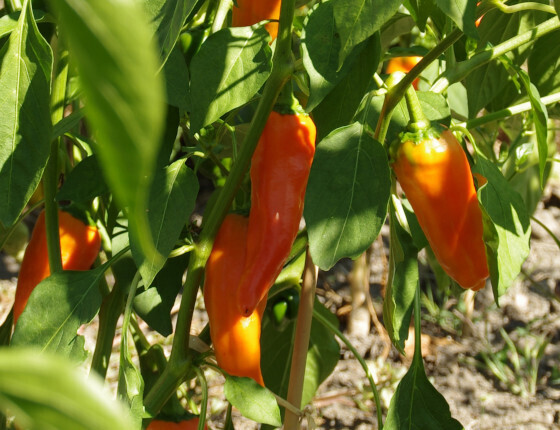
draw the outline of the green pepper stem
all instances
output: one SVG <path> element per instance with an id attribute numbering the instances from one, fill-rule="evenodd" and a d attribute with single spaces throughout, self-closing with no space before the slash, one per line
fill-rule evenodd
<path id="1" fill-rule="evenodd" d="M 407 73 L 405 77 L 394 86 L 390 88 L 385 98 L 384 103 L 375 130 L 374 138 L 382 143 L 384 142 L 392 114 L 395 108 L 405 95 L 406 90 L 421 73 L 423 71 L 444 52 L 462 37 L 463 33 L 459 30 L 455 29 L 437 45 L 425 56 Z"/>
<path id="2" fill-rule="evenodd" d="M 308 250 L 306 257 L 300 301 L 296 324 L 295 335 L 291 366 L 287 397 L 287 402 L 298 408 L 301 408 L 303 386 L 312 320 L 318 269 L 313 263 Z M 299 429 L 299 416 L 287 407 L 285 411 L 284 427 L 287 429 Z"/>
<path id="3" fill-rule="evenodd" d="M 175 330 L 169 363 L 161 376 L 145 398 L 145 407 L 148 412 L 155 415 L 161 408 L 190 369 L 191 361 L 188 345 L 193 312 L 197 294 L 203 274 L 205 264 L 210 254 L 214 238 L 249 167 L 251 158 L 266 122 L 280 91 L 288 80 L 293 70 L 293 62 L 291 48 L 292 23 L 295 9 L 295 0 L 282 0 L 278 37 L 271 74 L 265 85 L 263 92 L 242 147 L 211 212 L 204 221 L 199 242 L 190 255 L 188 270 Z"/>
<path id="4" fill-rule="evenodd" d="M 409 131 L 418 132 L 429 128 L 430 124 L 429 120 L 425 116 L 423 112 L 418 98 L 415 89 L 411 86 L 409 86 L 406 91 L 405 95 L 407 108 L 410 117 L 410 121 L 408 127 Z"/>
<path id="5" fill-rule="evenodd" d="M 469 59 L 459 63 L 455 68 L 446 70 L 436 81 L 432 86 L 430 91 L 437 93 L 443 92 L 452 84 L 460 81 L 477 68 L 525 44 L 533 41 L 559 28 L 560 28 L 560 20 L 555 16 L 528 31 L 503 42 L 487 50 L 482 51 L 474 55 Z"/>

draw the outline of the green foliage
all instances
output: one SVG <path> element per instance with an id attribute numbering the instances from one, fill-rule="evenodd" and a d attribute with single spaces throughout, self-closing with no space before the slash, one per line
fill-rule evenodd
<path id="1" fill-rule="evenodd" d="M 129 430 L 135 429 L 129 411 L 120 402 L 110 399 L 100 380 L 95 377 L 86 378 L 72 363 L 58 355 L 46 354 L 36 354 L 33 350 L 19 348 L 5 349 L 0 350 L 0 405 L 3 411 L 22 411 L 17 414 L 16 422 L 26 428 L 52 430 L 96 430 L 102 428 L 111 428 Z"/>
<path id="2" fill-rule="evenodd" d="M 49 96 L 52 68 L 52 50 L 40 33 L 34 20 L 30 1 L 25 1 L 25 7 L 19 16 L 16 27 L 12 29 L 9 38 L 0 51 L 1 64 L 0 71 L 0 89 L 2 93 L 0 105 L 0 198 L 0 222 L 8 227 L 14 223 L 39 183 L 49 155 L 49 145 L 52 126 L 50 116 L 50 100 Z"/>
<path id="3" fill-rule="evenodd" d="M 314 261 L 321 269 L 327 270 L 343 257 L 357 257 L 369 247 L 379 232 L 386 216 L 390 185 L 388 163 L 382 146 L 369 135 L 363 125 L 356 123 L 335 130 L 320 143 L 317 149 L 308 184 L 304 213 L 309 232 L 310 251 Z"/>
<path id="4" fill-rule="evenodd" d="M 11 313 L 0 328 L 0 354 L 0 407 L 25 428 L 98 429 L 139 429 L 142 420 L 156 415 L 175 420 L 204 412 L 209 394 L 201 367 L 215 365 L 207 329 L 196 335 L 192 321 L 207 258 L 224 213 L 246 212 L 251 202 L 249 165 L 270 109 L 295 97 L 317 126 L 317 141 L 303 208 L 305 224 L 270 294 L 262 324 L 261 363 L 266 389 L 249 379 L 226 376 L 225 397 L 246 417 L 267 426 L 281 426 L 284 411 L 273 394 L 286 398 L 295 337 L 310 335 L 309 348 L 295 367 L 305 367 L 301 405 L 304 409 L 341 358 L 337 337 L 356 355 L 355 349 L 338 329 L 339 319 L 315 298 L 311 326 L 296 330 L 303 273 L 314 272 L 306 253 L 321 270 L 329 270 L 343 258 L 361 256 L 389 223 L 389 276 L 383 298 L 383 321 L 393 345 L 403 353 L 419 283 L 418 252 L 424 248 L 444 298 L 424 295 L 425 317 L 452 331 L 460 322 L 444 305 L 460 294 L 437 262 L 414 213 L 391 173 L 390 147 L 411 120 L 401 86 L 387 87 L 384 62 L 398 55 L 422 55 L 426 60 L 407 73 L 421 77 L 418 107 L 433 126 L 469 131 L 474 137 L 463 145 L 473 173 L 484 175 L 488 183 L 475 179 L 482 211 L 490 276 L 496 302 L 515 281 L 529 252 L 530 222 L 558 157 L 556 145 L 559 92 L 559 1 L 511 1 L 501 5 L 473 0 L 347 0 L 305 1 L 283 0 L 278 37 L 273 41 L 262 24 L 233 28 L 228 3 L 205 0 L 67 0 L 23 1 L 0 2 L 0 246 L 5 253 L 15 244 L 21 249 L 37 203 L 51 210 L 63 205 L 98 228 L 104 245 L 93 270 L 52 273 L 34 289 L 13 333 Z M 417 352 L 386 413 L 385 429 L 422 428 L 460 429 L 461 425 L 451 417 L 447 403 L 429 381 Z M 501 332 L 502 345 L 486 347 L 475 364 L 489 371 L 510 390 L 523 395 L 534 395 L 547 337 Z M 117 402 L 100 391 L 94 375 L 86 382 L 72 369 L 88 358 L 81 330 L 99 314 L 99 328 L 92 360 L 92 373 L 106 375 L 119 319 L 123 322 L 118 356 L 119 376 Z M 169 357 L 160 342 L 142 332 L 143 322 L 173 343 Z M 41 195 L 40 181 L 59 185 L 55 199 Z M 51 151 L 57 157 L 58 169 L 44 171 Z M 378 392 L 372 387 L 380 428 L 383 422 Z M 373 377 L 362 357 L 358 357 L 372 386 Z M 192 393 L 202 391 L 200 412 Z M 485 13 L 477 29 L 476 9 Z M 68 76 L 59 72 L 68 57 Z M 170 313 L 180 298 L 177 319 Z M 522 33 L 530 36 L 522 43 L 515 38 Z M 278 173 L 278 188 L 288 179 Z"/>
<path id="5" fill-rule="evenodd" d="M 272 425 L 276 427 L 281 427 L 282 423 L 280 416 L 280 410 L 272 393 L 267 389 L 262 387 L 250 378 L 243 378 L 232 376 L 227 376 L 224 391 L 226 397 L 245 417 L 261 423 Z"/>

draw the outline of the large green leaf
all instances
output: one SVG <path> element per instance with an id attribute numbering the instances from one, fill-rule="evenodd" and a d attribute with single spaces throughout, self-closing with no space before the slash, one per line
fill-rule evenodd
<path id="1" fill-rule="evenodd" d="M 148 206 L 148 219 L 156 248 L 161 255 L 167 257 L 177 241 L 181 232 L 194 208 L 199 187 L 197 178 L 194 172 L 185 165 L 185 160 L 178 160 L 156 176 L 152 189 Z M 130 242 L 133 256 L 143 278 L 145 285 L 150 285 L 156 275 L 163 266 L 164 260 L 144 257 L 141 251 L 140 242 L 132 230 L 130 237 Z"/>
<path id="2" fill-rule="evenodd" d="M 49 155 L 52 124 L 50 114 L 50 85 L 53 59 L 51 49 L 40 33 L 34 20 L 30 0 L 22 10 L 16 25 L 0 53 L 0 202 L 0 222 L 7 227 L 11 226 L 20 214 L 39 183 Z"/>
<path id="3" fill-rule="evenodd" d="M 390 174 L 387 156 L 383 146 L 368 134 L 364 126 L 357 122 L 352 125 L 335 130 L 318 144 L 311 171 L 305 199 L 304 214 L 309 234 L 310 251 L 314 262 L 323 270 L 327 270 L 343 257 L 357 257 L 369 247 L 379 232 L 385 220 L 390 191 Z"/>
<path id="4" fill-rule="evenodd" d="M 101 295 L 97 284 L 104 275 L 105 265 L 89 271 L 65 271 L 53 274 L 38 284 L 30 295 L 28 302 L 16 325 L 11 344 L 15 346 L 28 346 L 70 357 L 78 361 L 86 359 L 83 336 L 77 335 L 78 330 L 82 325 L 90 322 L 98 312 L 101 304 Z"/>
<path id="5" fill-rule="evenodd" d="M 160 50 L 161 62 L 165 63 L 168 57 L 171 53 L 177 41 L 185 20 L 196 4 L 198 0 L 177 0 L 173 1 L 159 0 L 145 0 L 145 6 L 152 21 L 159 44 Z"/>
<path id="6" fill-rule="evenodd" d="M 509 184 L 495 164 L 489 161 L 479 154 L 473 172 L 479 173 L 487 179 L 488 183 L 479 189 L 478 196 L 484 212 L 485 228 L 485 239 L 487 246 L 488 259 L 493 291 L 496 301 L 511 285 L 520 272 L 522 265 L 529 253 L 530 225 L 526 207 L 520 195 Z"/>
<path id="7" fill-rule="evenodd" d="M 384 428 L 386 430 L 460 430 L 464 427 L 451 416 L 449 406 L 444 398 L 429 381 L 425 373 L 421 356 L 415 354 L 411 366 L 397 387 L 390 404 Z"/>
<path id="8" fill-rule="evenodd" d="M 360 103 L 371 83 L 373 75 L 378 66 L 380 58 L 380 46 L 379 33 L 375 33 L 368 41 L 366 46 L 361 52 L 353 63 L 348 73 L 336 86 L 321 102 L 313 111 L 313 116 L 317 129 L 317 141 L 321 140 L 332 131 L 337 128 L 350 124 Z"/>
<path id="9" fill-rule="evenodd" d="M 333 13 L 337 36 L 340 40 L 340 49 L 338 53 L 338 70 L 340 69 L 354 49 L 357 46 L 366 40 L 379 30 L 383 24 L 389 20 L 397 11 L 401 5 L 401 1 L 395 0 L 331 0 L 333 3 Z"/>
<path id="10" fill-rule="evenodd" d="M 192 59 L 191 66 L 191 127 L 193 131 L 197 131 L 220 118 L 220 116 L 250 101 L 260 89 L 270 74 L 271 66 L 271 49 L 269 45 L 270 36 L 264 27 L 260 26 L 252 27 L 225 28 L 209 36 Z"/>
<path id="11" fill-rule="evenodd" d="M 60 357 L 46 354 L 37 354 L 35 350 L 16 348 L 3 348 L 0 352 L 0 406 L 4 412 L 15 415 L 15 422 L 22 428 L 37 430 L 89 430 L 110 429 L 131 430 L 135 429 L 128 409 L 119 402 L 112 399 L 103 386 L 103 382 L 93 374 L 87 378 L 70 362 Z"/>
<path id="12" fill-rule="evenodd" d="M 305 21 L 302 38 L 302 55 L 304 67 L 309 75 L 310 83 L 310 95 L 306 105 L 306 110 L 311 111 L 333 90 L 349 71 L 354 59 L 365 47 L 366 43 L 358 44 L 348 56 L 342 68 L 338 69 L 338 61 L 341 44 L 334 20 L 333 1 L 327 1 L 316 5 Z"/>
<path id="13" fill-rule="evenodd" d="M 394 345 L 400 352 L 404 354 L 404 343 L 408 337 L 410 320 L 412 313 L 414 297 L 419 278 L 417 257 L 418 251 L 411 236 L 404 229 L 399 222 L 407 223 L 405 214 L 398 201 L 393 201 L 390 207 L 390 258 L 389 275 L 383 305 L 383 322 Z M 398 214 L 401 218 L 400 222 L 395 208 L 399 209 Z"/>
<path id="14" fill-rule="evenodd" d="M 150 259 L 158 257 L 149 229 L 146 210 L 149 187 L 152 181 L 154 169 L 164 123 L 164 90 L 162 78 L 157 74 L 159 59 L 146 13 L 136 0 L 123 0 L 116 2 L 89 0 L 52 0 L 58 12 L 61 30 L 69 49 L 72 60 L 77 68 L 86 104 L 84 110 L 94 132 L 98 144 L 95 148 L 108 183 L 121 206 L 127 208 L 130 228 L 137 231 L 143 253 Z"/>

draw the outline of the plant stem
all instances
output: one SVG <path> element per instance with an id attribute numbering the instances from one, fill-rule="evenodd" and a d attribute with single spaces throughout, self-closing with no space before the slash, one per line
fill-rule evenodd
<path id="1" fill-rule="evenodd" d="M 291 47 L 292 24 L 295 7 L 295 0 L 282 0 L 279 29 L 276 49 L 274 54 L 272 72 L 265 85 L 263 92 L 242 147 L 211 212 L 203 224 L 199 242 L 191 253 L 189 260 L 189 264 L 174 335 L 172 349 L 168 365 L 161 376 L 145 399 L 145 407 L 148 412 L 155 415 L 165 403 L 190 369 L 191 363 L 188 346 L 190 330 L 196 297 L 206 262 L 210 254 L 214 238 L 249 167 L 251 158 L 266 122 L 280 91 L 288 80 L 293 70 Z"/>
<path id="2" fill-rule="evenodd" d="M 43 181 L 45 200 L 45 216 L 46 234 L 50 274 L 62 271 L 62 265 L 59 232 L 58 210 L 58 206 L 55 200 L 58 184 L 58 158 L 60 138 L 56 138 L 51 142 L 50 153 L 44 173 Z M 68 56 L 66 51 L 62 51 L 58 59 L 57 64 L 58 72 L 53 83 L 51 106 L 51 118 L 53 125 L 62 119 L 64 111 L 64 105 L 68 72 Z"/>
<path id="3" fill-rule="evenodd" d="M 314 265 L 308 251 L 307 250 L 303 279 L 300 302 L 298 310 L 294 343 L 287 397 L 288 402 L 298 408 L 301 408 L 303 385 L 304 381 L 307 353 L 309 347 L 309 343 L 317 279 L 318 268 Z M 286 408 L 285 411 L 284 428 L 289 429 L 299 429 L 299 416 L 293 413 L 290 409 Z"/>
<path id="4" fill-rule="evenodd" d="M 472 129 L 480 126 L 484 124 L 512 116 L 521 113 L 529 111 L 533 109 L 529 101 L 490 113 L 480 117 L 471 119 L 463 123 L 457 125 L 468 129 Z M 560 102 L 560 91 L 541 98 L 542 103 L 546 105 L 552 104 Z"/>
<path id="5" fill-rule="evenodd" d="M 497 1 L 492 3 L 501 11 L 508 14 L 524 11 L 528 11 L 533 10 L 540 11 L 553 14 L 557 14 L 553 6 L 547 5 L 541 3 L 533 2 L 524 2 L 519 4 L 513 5 L 507 5 L 499 1 Z"/>
<path id="6" fill-rule="evenodd" d="M 408 128 L 412 131 L 417 131 L 425 129 L 431 125 L 429 121 L 425 116 L 423 112 L 415 90 L 412 86 L 409 86 L 406 91 L 405 95 L 407 108 L 410 118 L 410 122 Z"/>
<path id="7" fill-rule="evenodd" d="M 201 368 L 195 367 L 195 371 L 198 380 L 201 386 L 202 400 L 200 410 L 199 419 L 198 430 L 204 430 L 206 421 L 207 408 L 208 400 L 208 388 L 207 381 L 205 377 L 204 373 Z"/>
<path id="8" fill-rule="evenodd" d="M 458 40 L 463 34 L 459 29 L 453 31 L 438 44 L 411 69 L 402 80 L 392 87 L 388 91 L 379 117 L 374 136 L 375 139 L 382 143 L 384 142 L 392 114 L 395 108 L 405 95 L 406 90 L 412 83 L 431 62 L 435 60 Z"/>
<path id="9" fill-rule="evenodd" d="M 227 17 L 227 15 L 232 5 L 232 0 L 221 0 L 218 5 L 216 11 L 215 17 L 212 25 L 211 32 L 214 33 L 221 29 Z"/>
<path id="10" fill-rule="evenodd" d="M 340 339 L 347 347 L 358 361 L 363 369 L 370 384 L 376 406 L 376 411 L 379 430 L 383 430 L 383 423 L 381 403 L 378 391 L 373 377 L 367 364 L 352 344 L 337 327 L 331 324 L 329 320 L 324 317 L 318 312 L 314 310 L 313 317 L 326 328 Z"/>
<path id="11" fill-rule="evenodd" d="M 440 93 L 447 89 L 450 85 L 463 79 L 475 69 L 525 44 L 533 41 L 559 28 L 560 28 L 560 20 L 556 16 L 540 24 L 531 30 L 514 37 L 491 48 L 480 52 L 474 55 L 470 58 L 457 64 L 455 68 L 446 70 L 436 81 L 432 86 L 430 92 Z"/>

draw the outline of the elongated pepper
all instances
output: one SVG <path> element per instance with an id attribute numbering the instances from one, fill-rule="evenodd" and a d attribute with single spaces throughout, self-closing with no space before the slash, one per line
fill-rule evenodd
<path id="1" fill-rule="evenodd" d="M 232 297 L 235 287 L 238 283 L 244 266 L 245 258 L 248 226 L 249 218 L 236 214 L 229 214 L 225 218 L 215 239 L 212 250 L 205 269 L 204 296 L 206 309 L 209 317 L 210 333 L 217 361 L 220 367 L 231 375 L 252 378 L 260 384 L 264 386 L 260 365 L 260 345 L 261 321 L 266 305 L 266 298 L 260 302 L 256 308 L 249 316 L 245 316 L 239 312 Z"/>
<path id="2" fill-rule="evenodd" d="M 279 274 L 287 258 L 298 231 L 302 215 L 306 188 L 315 149 L 316 128 L 310 117 L 304 114 L 282 114 L 272 111 L 253 155 L 250 173 L 251 179 L 251 205 L 247 238 L 247 255 L 245 265 L 236 292 L 236 301 L 241 313 L 249 316 L 265 296 Z"/>
<path id="3" fill-rule="evenodd" d="M 411 205 L 437 259 L 446 273 L 465 289 L 480 290 L 485 284 L 485 280 L 489 275 L 483 233 L 482 213 L 479 205 L 472 175 L 468 161 L 460 144 L 449 130 L 444 130 L 439 137 L 435 135 L 422 138 L 418 141 L 406 140 L 401 143 L 393 154 L 392 167 L 403 190 Z"/>

